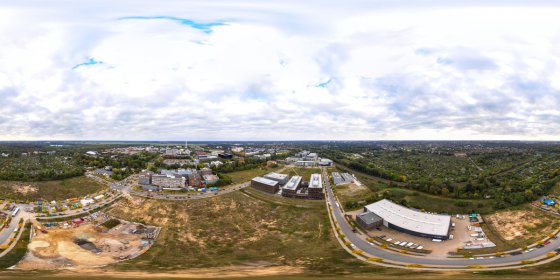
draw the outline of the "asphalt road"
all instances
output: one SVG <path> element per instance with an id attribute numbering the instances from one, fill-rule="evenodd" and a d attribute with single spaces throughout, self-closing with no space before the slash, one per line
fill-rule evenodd
<path id="1" fill-rule="evenodd" d="M 20 219 L 25 217 L 26 215 L 24 209 L 30 205 L 24 204 L 17 204 L 17 205 L 20 209 L 16 217 L 13 217 L 8 228 L 5 228 L 0 231 L 0 245 L 7 244 L 8 239 L 13 235 L 15 229 L 18 225 Z M 10 215 L 11 215 L 11 211 L 4 211 Z"/>
<path id="2" fill-rule="evenodd" d="M 463 267 L 472 265 L 495 266 L 510 264 L 519 264 L 524 260 L 532 260 L 546 257 L 546 254 L 560 247 L 560 238 L 551 241 L 551 243 L 541 248 L 535 248 L 530 252 L 524 252 L 519 255 L 507 255 L 503 257 L 477 259 L 455 258 L 436 258 L 428 256 L 417 256 L 407 255 L 383 249 L 375 245 L 371 245 L 366 241 L 357 236 L 352 230 L 351 226 L 346 221 L 343 213 L 337 204 L 327 176 L 326 170 L 323 170 L 323 175 L 325 187 L 327 194 L 327 198 L 333 210 L 333 215 L 339 226 L 342 232 L 346 235 L 346 239 L 353 243 L 357 248 L 369 254 L 383 259 L 387 261 L 410 264 L 418 264 L 430 266 L 458 266 Z"/>

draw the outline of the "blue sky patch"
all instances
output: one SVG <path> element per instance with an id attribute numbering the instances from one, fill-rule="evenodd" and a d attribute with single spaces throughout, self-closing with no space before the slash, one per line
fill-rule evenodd
<path id="1" fill-rule="evenodd" d="M 316 87 L 326 88 L 332 81 L 333 80 L 331 77 L 330 79 L 324 82 L 317 84 Z"/>
<path id="2" fill-rule="evenodd" d="M 192 28 L 197 29 L 209 34 L 213 31 L 212 29 L 213 27 L 227 25 L 221 21 L 217 21 L 205 23 L 198 22 L 187 19 L 169 16 L 129 16 L 127 17 L 122 17 L 117 19 L 120 20 L 168 20 L 176 22 L 180 24 L 188 26 Z"/>
<path id="3" fill-rule="evenodd" d="M 99 64 L 103 64 L 105 62 L 95 60 L 95 58 L 91 57 L 85 62 L 78 64 L 73 67 L 72 66 L 72 70 L 74 70 L 78 68 L 83 66 L 87 66 Z"/>

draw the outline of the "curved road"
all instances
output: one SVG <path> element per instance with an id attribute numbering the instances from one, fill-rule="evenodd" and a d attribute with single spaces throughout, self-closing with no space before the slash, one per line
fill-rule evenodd
<path id="1" fill-rule="evenodd" d="M 323 169 L 323 177 L 328 200 L 333 210 L 333 218 L 337 221 L 342 233 L 346 235 L 346 239 L 353 243 L 357 248 L 369 254 L 383 259 L 386 261 L 407 264 L 419 264 L 428 266 L 447 267 L 451 266 L 464 268 L 466 266 L 478 265 L 485 266 L 519 265 L 521 261 L 528 260 L 534 260 L 546 258 L 546 254 L 560 247 L 560 238 L 553 240 L 551 239 L 549 244 L 541 248 L 536 248 L 532 251 L 518 255 L 506 255 L 502 257 L 478 259 L 456 258 L 431 258 L 428 256 L 416 256 L 403 254 L 383 249 L 375 245 L 371 245 L 366 241 L 357 236 L 353 231 L 351 227 L 344 218 L 344 214 L 337 205 L 335 197 L 330 185 L 325 169 Z"/>

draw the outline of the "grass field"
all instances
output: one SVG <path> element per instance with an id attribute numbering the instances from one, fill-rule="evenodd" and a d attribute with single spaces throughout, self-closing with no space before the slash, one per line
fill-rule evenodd
<path id="1" fill-rule="evenodd" d="M 334 239 L 325 207 L 313 208 L 302 208 L 289 205 L 280 205 L 248 196 L 240 191 L 208 199 L 176 202 L 148 200 L 137 208 L 117 204 L 109 213 L 123 219 L 143 222 L 163 227 L 162 231 L 153 247 L 147 252 L 134 260 L 114 265 L 117 270 L 136 270 L 159 271 L 163 269 L 181 269 L 203 267 L 219 267 L 233 265 L 256 264 L 282 265 L 293 267 L 302 267 L 310 271 L 322 272 L 367 271 L 378 268 L 359 262 L 345 252 Z"/>
<path id="2" fill-rule="evenodd" d="M 263 192 L 249 187 L 241 190 L 241 192 L 253 198 L 267 202 L 275 205 L 279 205 L 300 207 L 317 208 L 322 208 L 326 206 L 324 200 L 312 200 L 289 198 L 283 197 L 278 195 L 274 195 Z"/>
<path id="3" fill-rule="evenodd" d="M 262 167 L 246 170 L 228 173 L 224 174 L 232 178 L 232 183 L 235 184 L 241 183 L 249 181 L 255 177 L 264 175 L 270 172 L 278 171 L 278 170 L 282 169 L 282 166 L 277 167 L 273 168 Z"/>
<path id="4" fill-rule="evenodd" d="M 294 168 L 290 168 L 286 169 L 286 173 L 289 174 L 290 177 L 296 175 L 302 176 L 303 181 L 309 181 L 311 174 L 317 173 L 321 174 L 321 169 L 319 168 L 308 168 L 296 167 L 292 167 Z"/>
<path id="5" fill-rule="evenodd" d="M 85 279 L 137 279 L 141 278 L 160 279 L 176 279 L 182 275 L 193 278 L 232 279 L 227 277 L 253 276 L 247 269 L 273 270 L 280 267 L 294 267 L 286 273 L 297 271 L 296 275 L 285 275 L 246 277 L 250 279 L 349 279 L 454 279 L 458 280 L 497 279 L 556 279 L 560 268 L 560 261 L 529 269 L 488 272 L 436 272 L 414 271 L 380 267 L 363 263 L 348 255 L 335 240 L 324 208 L 300 208 L 288 205 L 280 205 L 247 196 L 239 191 L 222 196 L 203 200 L 174 202 L 154 200 L 145 200 L 139 207 L 124 203 L 112 208 L 109 212 L 118 217 L 163 226 L 162 231 L 153 247 L 144 254 L 133 260 L 112 265 L 103 269 L 88 271 L 87 276 L 77 271 L 60 271 L 40 275 L 36 272 L 2 271 L 4 277 L 23 279 L 74 279 L 78 277 Z"/>
<path id="6" fill-rule="evenodd" d="M 52 181 L 30 182 L 0 181 L 0 198 L 20 200 L 24 201 L 27 200 L 33 201 L 38 199 L 53 200 L 59 200 L 82 196 L 102 190 L 105 186 L 100 183 L 85 176 L 81 176 L 62 180 Z"/>

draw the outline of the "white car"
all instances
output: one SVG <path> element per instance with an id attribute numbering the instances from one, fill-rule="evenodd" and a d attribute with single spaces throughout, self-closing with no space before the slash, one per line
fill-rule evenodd
<path id="1" fill-rule="evenodd" d="M 357 247 L 353 244 L 350 244 L 350 247 L 354 249 L 355 248 Z"/>

